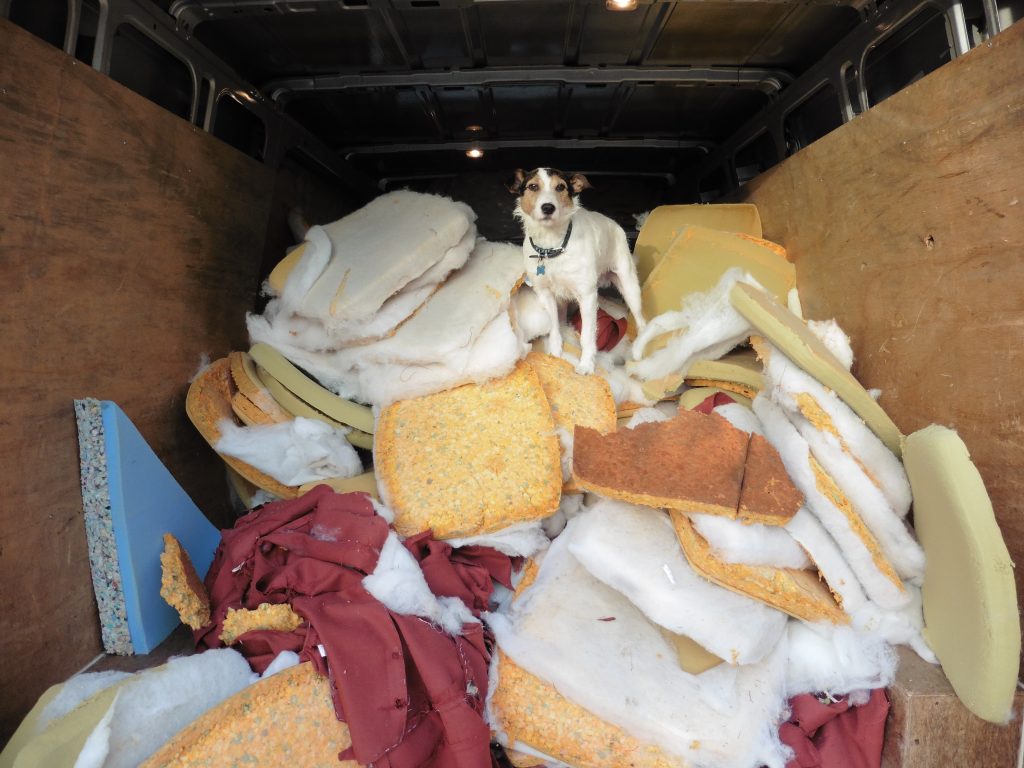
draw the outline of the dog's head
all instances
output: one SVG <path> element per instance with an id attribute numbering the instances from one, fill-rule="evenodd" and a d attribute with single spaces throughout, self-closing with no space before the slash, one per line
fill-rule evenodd
<path id="1" fill-rule="evenodd" d="M 567 173 L 551 168 L 537 168 L 527 173 L 520 169 L 516 170 L 514 179 L 507 187 L 518 198 L 515 209 L 515 217 L 524 222 L 550 228 L 557 228 L 568 220 L 579 208 L 578 197 L 582 190 L 591 186 L 585 176 L 579 173 Z"/>

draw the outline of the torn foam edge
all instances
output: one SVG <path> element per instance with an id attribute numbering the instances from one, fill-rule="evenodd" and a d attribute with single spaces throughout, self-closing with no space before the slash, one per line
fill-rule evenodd
<path id="1" fill-rule="evenodd" d="M 834 319 L 820 321 L 810 320 L 807 323 L 808 328 L 826 347 L 841 364 L 849 371 L 852 367 L 854 356 L 850 339 Z"/>
<path id="2" fill-rule="evenodd" d="M 81 484 L 84 518 L 93 588 L 96 598 L 103 644 L 105 653 L 120 655 L 133 655 L 134 649 L 130 634 L 115 534 L 111 514 L 111 504 L 105 434 L 100 401 L 92 398 L 73 401 L 77 420 L 81 474 Z"/>
<path id="3" fill-rule="evenodd" d="M 753 409 L 763 425 L 766 437 L 779 454 L 792 482 L 804 496 L 806 506 L 819 520 L 839 547 L 842 554 L 871 600 L 883 608 L 894 610 L 907 604 L 910 598 L 903 583 L 896 583 L 879 569 L 868 543 L 858 533 L 850 519 L 818 487 L 818 482 L 811 464 L 812 456 L 807 443 L 787 418 L 783 410 L 762 391 L 753 401 Z M 865 526 L 864 533 L 873 540 Z"/>
<path id="4" fill-rule="evenodd" d="M 870 690 L 887 687 L 894 681 L 899 658 L 887 640 L 878 633 L 854 627 L 824 623 L 811 624 L 791 619 L 787 628 L 789 651 L 787 670 L 787 696 L 824 693 L 832 695 L 845 695 L 857 690 Z"/>
<path id="5" fill-rule="evenodd" d="M 905 517 L 912 501 L 910 485 L 900 459 L 896 457 L 854 411 L 834 393 L 794 363 L 773 345 L 765 340 L 766 358 L 762 360 L 764 366 L 765 388 L 771 391 L 772 398 L 789 413 L 800 413 L 800 395 L 808 395 L 831 421 L 832 425 L 841 437 L 845 448 L 860 462 L 885 495 L 897 515 Z"/>
<path id="6" fill-rule="evenodd" d="M 525 670 L 554 686 L 562 696 L 647 744 L 652 744 L 693 764 L 723 768 L 783 767 L 793 753 L 778 740 L 778 726 L 784 712 L 786 645 L 784 635 L 763 662 L 728 668 L 736 671 L 731 700 L 711 707 L 701 678 L 682 671 L 666 638 L 627 598 L 595 579 L 567 550 L 575 528 L 585 517 L 574 520 L 547 552 L 535 582 L 513 603 L 508 615 L 489 614 L 487 618 L 501 649 Z M 580 654 L 577 639 L 588 636 L 588 653 Z"/>
<path id="7" fill-rule="evenodd" d="M 627 371 L 643 380 L 651 380 L 674 374 L 684 376 L 694 361 L 700 359 L 718 359 L 749 337 L 751 330 L 749 322 L 733 307 L 729 298 L 730 291 L 735 284 L 742 282 L 761 288 L 760 284 L 749 274 L 737 267 L 725 271 L 715 287 L 704 293 L 689 294 L 683 297 L 681 310 L 666 312 L 652 319 L 634 341 L 632 351 L 635 361 L 627 365 Z M 669 339 L 664 347 L 643 358 L 646 347 L 653 339 L 674 331 L 679 332 Z"/>

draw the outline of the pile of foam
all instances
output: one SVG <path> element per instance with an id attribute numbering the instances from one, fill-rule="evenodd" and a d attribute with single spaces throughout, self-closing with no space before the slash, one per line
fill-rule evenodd
<path id="1" fill-rule="evenodd" d="M 571 552 L 576 533 L 587 515 L 573 519 L 544 556 L 536 581 L 515 601 L 507 615 L 491 615 L 489 620 L 501 650 L 520 666 L 553 685 L 561 695 L 645 743 L 653 744 L 691 764 L 726 768 L 783 767 L 790 753 L 778 740 L 777 730 L 785 710 L 786 643 L 782 637 L 759 663 L 708 671 L 698 677 L 684 672 L 675 661 L 675 655 L 666 638 L 626 596 L 598 580 Z"/>
<path id="2" fill-rule="evenodd" d="M 246 318 L 251 341 L 267 343 L 342 398 L 379 405 L 447 390 L 466 383 L 482 383 L 509 373 L 527 349 L 513 329 L 508 307 L 522 275 L 521 252 L 514 246 L 477 240 L 473 213 L 467 206 L 444 198 L 405 191 L 387 194 L 334 224 L 310 229 L 302 255 L 289 274 L 279 295 L 270 301 L 263 313 Z"/>

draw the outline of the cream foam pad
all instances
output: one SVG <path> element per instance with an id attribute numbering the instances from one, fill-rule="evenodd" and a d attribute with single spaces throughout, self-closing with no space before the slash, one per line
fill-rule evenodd
<path id="1" fill-rule="evenodd" d="M 232 379 L 240 394 L 246 398 L 269 418 L 269 422 L 265 421 L 258 421 L 255 423 L 278 423 L 290 420 L 294 417 L 283 409 L 266 389 L 259 379 L 254 362 L 247 352 L 235 351 L 229 354 Z"/>
<path id="2" fill-rule="evenodd" d="M 271 292 L 275 295 L 281 295 L 288 277 L 301 259 L 305 252 L 307 245 L 304 241 L 285 256 L 274 268 L 271 272 L 267 280 Z"/>
<path id="3" fill-rule="evenodd" d="M 634 250 L 639 280 L 643 282 L 684 228 L 691 225 L 729 232 L 741 232 L 758 238 L 762 237 L 762 227 L 759 212 L 754 204 L 693 204 L 659 206 L 650 212 L 639 233 Z"/>
<path id="4" fill-rule="evenodd" d="M 257 343 L 251 348 L 249 353 L 253 360 L 278 382 L 303 401 L 332 419 L 370 434 L 374 432 L 374 420 L 370 408 L 342 399 L 317 383 L 301 371 L 275 349 L 267 344 Z"/>
<path id="5" fill-rule="evenodd" d="M 186 397 L 186 414 L 211 448 L 220 440 L 221 434 L 218 424 L 224 419 L 235 421 L 230 400 L 235 392 L 230 371 L 230 362 L 228 358 L 223 358 L 213 363 L 193 380 Z M 254 485 L 280 498 L 293 498 L 298 495 L 298 489 L 284 485 L 245 462 L 230 456 L 221 455 L 222 459 L 241 476 Z"/>
<path id="6" fill-rule="evenodd" d="M 679 409 L 692 410 L 701 404 L 708 398 L 720 393 L 724 394 L 737 403 L 745 407 L 750 408 L 752 403 L 751 399 L 741 395 L 716 386 L 702 386 L 689 389 L 682 393 L 679 398 Z"/>
<path id="7" fill-rule="evenodd" d="M 868 426 L 898 458 L 901 454 L 901 433 L 892 420 L 857 380 L 807 327 L 805 323 L 766 293 L 746 284 L 738 283 L 731 290 L 730 299 L 734 307 L 763 335 L 801 368 L 838 395 Z"/>
<path id="8" fill-rule="evenodd" d="M 643 394 L 650 399 L 659 399 L 666 393 L 675 392 L 685 383 L 695 387 L 716 387 L 737 393 L 749 401 L 764 387 L 763 367 L 752 349 L 744 348 L 729 353 L 716 360 L 698 360 L 691 364 L 684 376 L 675 373 L 668 376 L 643 382 Z"/>
<path id="9" fill-rule="evenodd" d="M 707 292 L 714 288 L 726 271 L 736 266 L 749 273 L 773 295 L 783 302 L 796 281 L 794 266 L 775 250 L 756 241 L 739 237 L 734 234 L 701 227 L 691 226 L 684 229 L 643 283 L 641 295 L 644 318 L 650 319 L 669 311 L 679 311 L 683 298 L 690 294 Z"/>
<path id="10" fill-rule="evenodd" d="M 986 720 L 1003 724 L 1009 719 L 1017 681 L 1021 641 L 1016 591 L 1011 561 L 981 477 L 960 437 L 952 430 L 934 424 L 906 437 L 903 459 L 913 491 L 915 528 L 928 558 L 923 590 L 924 634 L 959 698 L 971 712 Z"/>
<path id="11" fill-rule="evenodd" d="M 141 765 L 145 768 L 220 768 L 235 766 L 275 768 L 283 764 L 316 767 L 359 768 L 359 763 L 351 760 L 339 761 L 338 754 L 352 745 L 348 727 L 336 718 L 328 680 L 316 673 L 308 662 L 281 671 L 246 688 L 208 711 L 187 726 Z"/>
<path id="12" fill-rule="evenodd" d="M 345 435 L 347 440 L 358 448 L 373 449 L 373 439 L 372 435 L 356 429 L 351 429 L 348 425 L 334 419 L 313 407 L 295 394 L 261 366 L 257 366 L 257 374 L 263 384 L 285 410 L 292 415 L 318 420 L 338 429 L 351 430 Z"/>

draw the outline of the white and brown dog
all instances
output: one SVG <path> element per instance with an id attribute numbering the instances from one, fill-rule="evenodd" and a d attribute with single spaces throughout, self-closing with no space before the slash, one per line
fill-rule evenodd
<path id="1" fill-rule="evenodd" d="M 580 192 L 591 186 L 583 174 L 575 173 L 567 174 L 551 168 L 538 168 L 528 173 L 517 169 L 514 182 L 508 187 L 518 199 L 513 213 L 524 229 L 523 255 L 527 279 L 544 305 L 551 324 L 546 347 L 550 355 L 563 356 L 558 302 L 577 301 L 581 316 L 581 357 L 576 369 L 581 374 L 593 374 L 596 354 L 598 286 L 608 278 L 623 297 L 640 331 L 645 325 L 641 309 L 641 295 L 635 266 L 624 230 L 610 218 L 582 207 L 578 200 Z"/>

